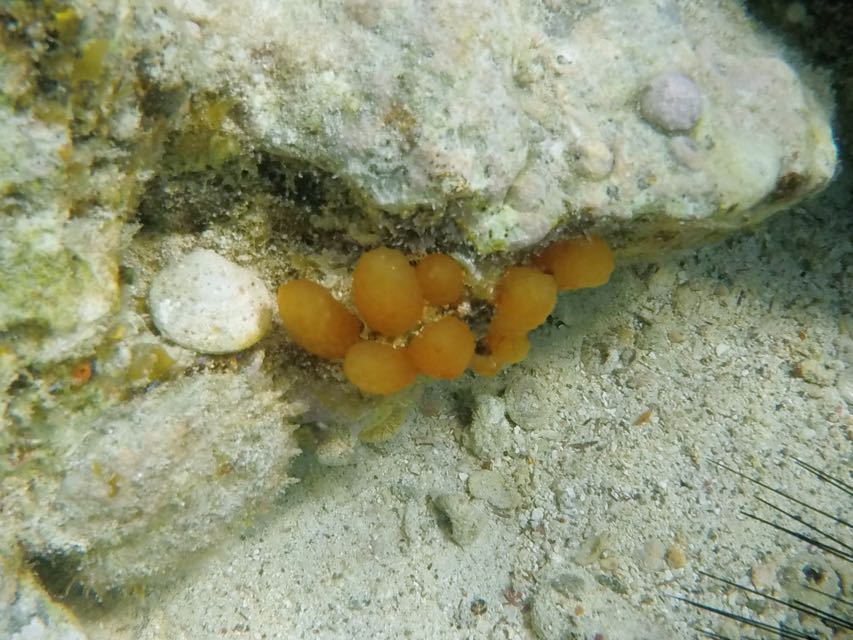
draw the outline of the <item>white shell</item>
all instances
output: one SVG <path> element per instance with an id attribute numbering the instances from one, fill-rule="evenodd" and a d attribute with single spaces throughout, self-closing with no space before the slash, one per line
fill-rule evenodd
<path id="1" fill-rule="evenodd" d="M 149 307 L 155 325 L 164 336 L 179 345 L 198 352 L 211 354 L 235 352 L 247 348 L 259 340 L 270 328 L 272 313 L 272 299 L 264 284 L 254 272 L 235 264 L 210 250 L 195 249 L 161 271 L 153 280 L 149 294 Z"/>

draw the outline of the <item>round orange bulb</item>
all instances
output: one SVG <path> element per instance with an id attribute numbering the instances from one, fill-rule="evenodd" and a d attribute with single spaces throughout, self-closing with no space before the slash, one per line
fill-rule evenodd
<path id="1" fill-rule="evenodd" d="M 464 322 L 453 316 L 447 316 L 437 321 L 426 325 L 420 334 L 413 338 L 406 351 L 410 360 L 419 371 L 434 378 L 452 379 L 462 375 L 474 352 L 475 340 L 471 331 Z"/>
<path id="2" fill-rule="evenodd" d="M 284 326 L 293 341 L 308 352 L 327 359 L 336 359 L 343 358 L 349 348 L 359 340 L 361 325 L 357 317 L 338 301 L 334 299 L 329 291 L 321 285 L 305 279 L 297 279 L 281 285 L 277 294 L 278 310 Z"/>
<path id="3" fill-rule="evenodd" d="M 523 361 L 528 354 L 530 346 L 528 338 L 526 334 L 509 335 L 494 335 L 490 334 L 486 337 L 485 342 L 491 354 L 496 360 L 502 364 L 514 364 Z"/>
<path id="4" fill-rule="evenodd" d="M 567 290 L 596 287 L 607 283 L 615 265 L 613 253 L 605 242 L 598 236 L 591 236 L 559 241 L 550 245 L 540 254 L 534 258 L 533 262 L 536 266 L 553 275 L 560 290 Z"/>
<path id="5" fill-rule="evenodd" d="M 393 249 L 382 247 L 365 253 L 358 259 L 353 274 L 353 297 L 356 308 L 370 328 L 388 337 L 394 337 L 404 334 L 416 326 L 420 319 L 424 304 L 424 299 L 414 269 L 402 253 Z"/>
<path id="6" fill-rule="evenodd" d="M 481 376 L 486 377 L 492 377 L 496 375 L 500 372 L 502 365 L 493 355 L 488 355 L 474 354 L 469 365 L 472 371 Z"/>
<path id="7" fill-rule="evenodd" d="M 517 335 L 525 333 L 542 324 L 556 305 L 557 287 L 554 277 L 529 267 L 509 267 L 499 283 L 495 304 L 495 311 L 490 329 L 491 335 Z"/>
<path id="8" fill-rule="evenodd" d="M 464 289 L 464 271 L 457 261 L 445 254 L 429 254 L 422 258 L 415 267 L 416 275 L 424 296 L 428 302 L 436 306 L 451 305 L 455 304 L 461 299 Z"/>
<path id="9" fill-rule="evenodd" d="M 344 374 L 349 382 L 365 393 L 372 395 L 387 395 L 397 392 L 410 385 L 416 377 L 417 371 L 407 358 L 404 352 L 384 343 L 364 341 L 351 346 L 346 354 L 343 365 Z"/>

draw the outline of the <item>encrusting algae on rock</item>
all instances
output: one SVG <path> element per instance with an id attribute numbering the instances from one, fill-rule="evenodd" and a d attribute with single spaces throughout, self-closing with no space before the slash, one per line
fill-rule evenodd
<path id="1" fill-rule="evenodd" d="M 601 286 L 607 282 L 615 266 L 612 251 L 600 237 L 594 236 L 554 242 L 533 258 L 531 266 L 512 266 L 506 269 L 495 290 L 491 323 L 479 342 L 463 318 L 461 301 L 465 300 L 465 271 L 458 262 L 446 254 L 430 254 L 421 258 L 414 267 L 402 252 L 384 246 L 366 252 L 358 259 L 352 277 L 353 305 L 364 322 L 366 334 L 358 317 L 321 285 L 301 278 L 284 283 L 278 290 L 279 315 L 290 338 L 305 351 L 329 360 L 343 360 L 343 372 L 348 381 L 367 395 L 391 395 L 411 385 L 420 374 L 437 379 L 456 379 L 468 368 L 482 376 L 495 376 L 503 367 L 523 361 L 529 350 L 528 333 L 544 323 L 556 304 L 558 291 Z M 433 305 L 441 316 L 434 320 L 426 305 Z"/>

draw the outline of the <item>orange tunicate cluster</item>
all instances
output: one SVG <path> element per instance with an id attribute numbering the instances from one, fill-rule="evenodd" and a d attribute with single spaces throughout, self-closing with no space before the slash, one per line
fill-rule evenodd
<path id="1" fill-rule="evenodd" d="M 303 279 L 286 282 L 278 290 L 278 306 L 284 327 L 295 343 L 310 353 L 326 359 L 343 360 L 344 375 L 356 388 L 369 395 L 389 395 L 410 386 L 419 374 L 439 379 L 454 379 L 468 368 L 481 375 L 494 376 L 504 367 L 524 360 L 529 350 L 528 333 L 543 323 L 553 310 L 560 290 L 599 286 L 607 282 L 615 264 L 609 247 L 598 237 L 558 241 L 533 258 L 531 266 L 509 266 L 496 286 L 491 322 L 476 351 L 476 337 L 455 309 L 465 298 L 465 271 L 456 260 L 444 254 L 428 254 L 412 266 L 408 258 L 398 250 L 382 247 L 363 253 L 353 270 L 352 297 L 357 316 L 319 284 Z M 427 305 L 443 308 L 442 312 L 424 313 Z M 365 334 L 362 321 L 368 330 L 382 337 L 375 338 Z"/>

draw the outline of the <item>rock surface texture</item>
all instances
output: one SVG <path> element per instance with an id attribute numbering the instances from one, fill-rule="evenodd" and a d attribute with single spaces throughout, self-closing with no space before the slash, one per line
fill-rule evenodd
<path id="1" fill-rule="evenodd" d="M 102 597 L 112 589 L 171 571 L 187 553 L 206 548 L 221 537 L 226 526 L 250 507 L 267 507 L 288 484 L 287 463 L 297 452 L 292 439 L 293 426 L 281 422 L 293 412 L 259 375 L 207 374 L 164 387 L 95 417 L 83 412 L 59 427 L 60 435 L 54 440 L 55 454 L 64 457 L 62 475 L 57 477 L 40 473 L 8 479 L 4 484 L 4 513 L 28 524 L 18 538 L 31 557 L 39 557 L 51 564 L 73 558 L 72 574 Z"/>
<path id="2" fill-rule="evenodd" d="M 446 212 L 481 252 L 530 246 L 559 224 L 587 225 L 649 217 L 648 234 L 689 221 L 702 230 L 742 226 L 826 182 L 833 172 L 835 156 L 825 110 L 775 48 L 759 37 L 732 4 L 654 3 L 629 1 L 561 4 L 460 2 L 435 5 L 349 1 L 333 7 L 326 4 L 253 2 L 236 12 L 216 3 L 184 4 L 171 13 L 187 37 L 168 44 L 160 69 L 170 82 L 179 68 L 186 81 L 233 97 L 245 110 L 236 125 L 255 144 L 283 157 L 296 157 L 331 172 L 353 187 L 370 207 L 406 216 L 422 210 Z M 672 151 L 667 129 L 690 130 L 697 156 L 689 167 Z M 651 120 L 665 131 L 650 127 L 637 104 L 649 105 L 656 95 L 668 104 Z"/>
<path id="3" fill-rule="evenodd" d="M 242 3 L 166 0 L 126 4 L 117 12 L 112 1 L 80 0 L 66 4 L 10 2 L 3 10 L 0 123 L 4 147 L 0 169 L 3 210 L 0 259 L 0 331 L 15 332 L 26 360 L 48 361 L 83 354 L 104 337 L 120 299 L 119 255 L 132 230 L 121 225 L 133 216 L 150 232 L 205 230 L 224 216 L 237 228 L 239 249 L 255 249 L 273 230 L 296 226 L 301 238 L 312 237 L 311 252 L 342 239 L 367 246 L 381 239 L 402 242 L 415 230 L 423 245 L 458 245 L 474 259 L 495 251 L 530 249 L 548 234 L 596 230 L 623 254 L 650 254 L 670 245 L 696 241 L 751 224 L 823 186 L 834 173 L 835 155 L 822 82 L 798 76 L 775 44 L 760 35 L 734 2 L 522 2 L 378 3 L 356 0 L 327 3 L 253 1 Z"/>
<path id="4" fill-rule="evenodd" d="M 155 79 L 169 87 L 178 83 L 230 97 L 241 109 L 231 122 L 248 143 L 283 158 L 297 158 L 331 173 L 350 187 L 366 209 L 405 217 L 421 213 L 431 226 L 458 223 L 480 253 L 531 246 L 558 225 L 621 227 L 617 222 L 642 220 L 644 224 L 626 232 L 632 251 L 659 249 L 653 238 L 684 225 L 693 235 L 750 224 L 827 182 L 834 170 L 835 154 L 825 108 L 769 41 L 762 39 L 732 3 L 641 2 L 523 3 L 452 2 L 434 6 L 417 3 L 377 3 L 355 0 L 320 5 L 308 2 L 280 4 L 256 0 L 237 9 L 218 2 L 173 3 L 169 32 L 156 33 L 166 44 L 154 61 Z M 694 144 L 687 160 L 671 145 L 673 132 L 687 132 Z"/>

